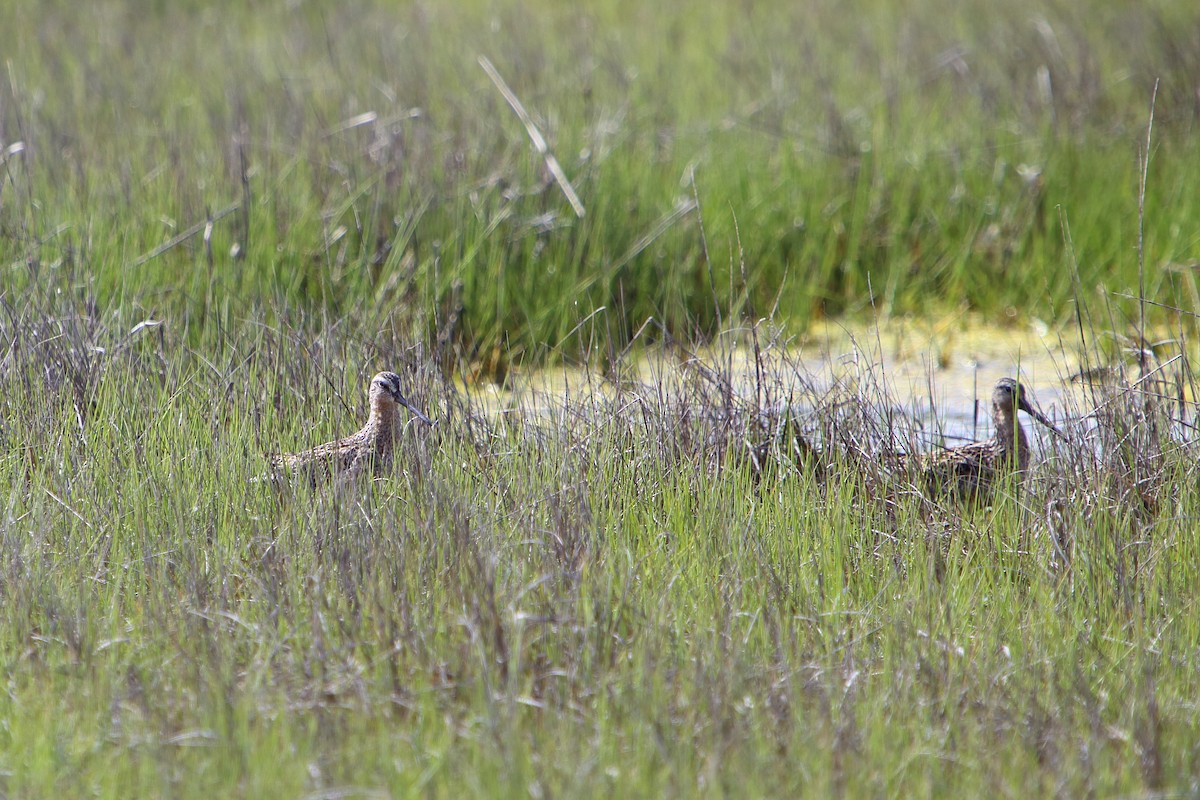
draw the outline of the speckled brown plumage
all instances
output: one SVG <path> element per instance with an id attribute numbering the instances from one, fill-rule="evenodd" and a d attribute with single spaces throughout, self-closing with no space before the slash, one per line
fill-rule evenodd
<path id="1" fill-rule="evenodd" d="M 404 424 L 399 413 L 401 405 L 406 408 L 417 418 L 429 426 L 436 423 L 413 405 L 401 392 L 399 376 L 393 372 L 379 372 L 371 381 L 369 393 L 370 412 L 366 425 L 353 435 L 295 453 L 271 455 L 272 479 L 279 479 L 284 474 L 303 475 L 315 485 L 334 477 L 350 477 L 368 471 L 378 471 L 390 464 L 396 439 Z"/>
<path id="2" fill-rule="evenodd" d="M 1057 434 L 1061 435 L 1052 422 L 1029 403 L 1023 386 L 1013 378 L 1002 378 L 997 382 L 992 395 L 994 437 L 933 453 L 916 455 L 902 454 L 897 456 L 902 467 L 920 476 L 923 487 L 930 495 L 952 494 L 961 499 L 976 501 L 987 499 L 998 478 L 1013 471 L 1025 472 L 1029 465 L 1029 446 L 1027 436 L 1017 417 L 1018 411 L 1024 411 Z"/>

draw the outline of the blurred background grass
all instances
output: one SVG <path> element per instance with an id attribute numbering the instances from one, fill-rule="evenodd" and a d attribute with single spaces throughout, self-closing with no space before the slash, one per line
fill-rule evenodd
<path id="1" fill-rule="evenodd" d="M 1078 291 L 1136 295 L 1139 155 L 1158 83 L 1145 219 L 1146 295 L 1171 307 L 1195 307 L 1197 149 L 1193 132 L 1200 113 L 1200 12 L 1190 3 L 917 2 L 699 3 L 676 8 L 607 1 L 581 10 L 550 2 L 362 3 L 351 9 L 311 2 L 213 6 L 191 3 L 18 2 L 9 3 L 0 35 L 6 73 L 0 85 L 0 143 L 9 148 L 0 185 L 0 250 L 7 289 L 59 279 L 101 305 L 186 321 L 191 343 L 205 342 L 244 317 L 298 309 L 318 320 L 350 320 L 365 332 L 396 324 L 414 339 L 438 335 L 457 355 L 496 375 L 510 358 L 539 361 L 548 353 L 589 354 L 577 324 L 589 317 L 620 347 L 651 318 L 647 338 L 711 336 L 730 315 L 749 310 L 798 331 L 818 316 L 975 310 L 990 320 L 1069 317 Z M 545 136 L 587 211 L 577 218 L 518 120 L 478 62 L 490 58 Z M 191 228 L 197 233 L 176 247 L 143 259 Z M 1064 249 L 1064 220 L 1074 243 L 1073 256 Z"/>

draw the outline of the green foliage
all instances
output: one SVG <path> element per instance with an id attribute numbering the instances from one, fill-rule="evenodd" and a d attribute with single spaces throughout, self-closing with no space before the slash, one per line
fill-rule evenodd
<path id="1" fill-rule="evenodd" d="M 1158 303 L 1184 308 L 1196 295 L 1192 272 L 1171 268 L 1197 259 L 1195 123 L 1196 11 L 1178 3 L 1060 5 L 972 3 L 706 3 L 671 8 L 607 2 L 584 9 L 545 3 L 361 3 L 350 13 L 316 3 L 260 4 L 244 9 L 183 5 L 39 3 L 10 3 L 0 35 L 7 73 L 0 85 L 0 145 L 24 144 L 6 158 L 0 197 L 0 256 L 6 264 L 40 264 L 31 276 L 11 268 L 5 286 L 16 290 L 55 265 L 78 260 L 100 304 L 137 304 L 161 317 L 186 318 L 197 345 L 235 318 L 281 307 L 302 308 L 332 319 L 409 308 L 471 361 L 499 349 L 520 361 L 589 353 L 574 331 L 594 311 L 620 347 L 653 318 L 648 335 L 709 335 L 747 304 L 798 330 L 814 315 L 920 311 L 967 306 L 1004 320 L 1012 309 L 1044 318 L 1068 316 L 1076 291 L 1068 264 L 1077 259 L 1080 285 L 1121 293 L 1137 287 L 1138 155 L 1155 96 L 1155 144 L 1146 197 L 1147 290 Z M 478 63 L 490 58 L 546 138 L 587 211 L 577 219 L 517 117 Z M 1063 222 L 1069 225 L 1075 250 L 1065 251 Z M 195 234 L 160 253 L 159 249 L 191 229 Z"/>
<path id="2" fill-rule="evenodd" d="M 1168 439 L 1119 392 L 1106 399 L 1093 437 L 1056 446 L 1022 493 L 1008 480 L 988 508 L 930 505 L 902 480 L 883 481 L 837 441 L 866 443 L 868 430 L 827 428 L 820 460 L 753 470 L 743 454 L 770 413 L 722 389 L 733 376 L 701 366 L 701 385 L 669 381 L 556 397 L 550 409 L 516 406 L 497 416 L 444 380 L 392 333 L 363 352 L 315 320 L 287 329 L 250 322 L 201 356 L 170 326 L 122 333 L 65 290 L 15 308 L 1 400 L 0 657 L 7 683 L 0 700 L 0 791 L 16 796 L 291 796 L 350 792 L 426 796 L 822 794 L 1098 794 L 1189 791 L 1200 721 L 1194 705 L 1200 632 L 1194 617 L 1200 499 L 1194 454 Z M 366 409 L 356 376 L 370 374 L 377 358 L 401 371 L 440 426 L 407 431 L 396 471 L 375 482 L 280 491 L 261 481 L 264 451 L 301 448 L 354 429 Z M 818 404 L 812 418 L 833 426 L 847 405 L 794 395 L 790 403 Z M 767 397 L 795 377 L 791 368 L 762 371 Z M 310 358 L 291 358 L 293 342 L 308 342 Z"/>
<path id="3" fill-rule="evenodd" d="M 692 363 L 688 381 L 630 382 L 623 348 L 637 336 L 698 342 L 768 315 L 797 330 L 815 315 L 973 307 L 988 315 L 1064 316 L 1103 298 L 1101 318 L 1121 329 L 1137 286 L 1138 160 L 1155 79 L 1160 79 L 1145 212 L 1146 297 L 1172 307 L 1196 306 L 1195 10 L 1187 3 L 711 3 L 664 6 L 608 0 L 583 9 L 543 1 L 368 3 L 96 3 L 14 0 L 0 31 L 0 627 L 0 796 L 665 796 L 1183 794 L 1196 792 L 1199 492 L 1187 412 L 1162 427 L 1129 397 L 1196 397 L 1194 380 L 1124 393 L 1095 404 L 1098 434 L 1054 449 L 1027 495 L 1011 484 L 986 509 L 941 508 L 871 474 L 837 430 L 823 430 L 820 469 L 750 469 L 744 451 L 773 411 L 814 408 L 829 427 L 848 406 L 779 390 L 758 407 L 728 389 L 729 376 Z M 407 434 L 396 473 L 357 487 L 279 492 L 261 481 L 265 452 L 299 449 L 354 430 L 365 412 L 362 379 L 383 366 L 401 372 L 440 426 Z M 601 354 L 610 380 L 598 396 L 563 391 L 550 408 L 494 409 L 453 378 L 456 362 L 500 374 L 508 362 Z M 587 212 L 576 218 L 516 116 L 478 64 L 490 59 L 548 140 Z"/>

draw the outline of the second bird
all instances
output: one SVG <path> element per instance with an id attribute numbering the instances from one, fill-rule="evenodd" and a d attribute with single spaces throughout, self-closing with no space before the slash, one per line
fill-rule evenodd
<path id="1" fill-rule="evenodd" d="M 995 435 L 990 439 L 970 443 L 938 452 L 916 456 L 900 455 L 901 464 L 923 477 L 924 488 L 934 495 L 950 493 L 969 501 L 986 500 L 999 477 L 1015 470 L 1025 472 L 1029 465 L 1029 446 L 1027 436 L 1017 417 L 1018 411 L 1024 411 L 1058 435 L 1062 435 L 1056 426 L 1028 400 L 1023 385 L 1013 378 L 1002 378 L 996 383 L 992 396 L 992 413 Z"/>

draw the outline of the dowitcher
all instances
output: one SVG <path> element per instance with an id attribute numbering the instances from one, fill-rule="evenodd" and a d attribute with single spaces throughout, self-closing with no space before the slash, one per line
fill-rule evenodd
<path id="1" fill-rule="evenodd" d="M 431 426 L 437 424 L 404 396 L 401 390 L 401 379 L 395 372 L 385 371 L 374 375 L 369 388 L 370 413 L 366 424 L 353 435 L 294 453 L 269 456 L 275 478 L 284 471 L 306 476 L 314 485 L 333 475 L 351 477 L 366 471 L 378 471 L 390 464 L 395 446 L 395 442 L 403 426 L 399 411 L 401 405 L 422 422 Z"/>
<path id="2" fill-rule="evenodd" d="M 1016 415 L 1022 410 L 1060 437 L 1062 433 L 1044 414 L 1028 401 L 1024 387 L 1015 379 L 1005 377 L 997 382 L 992 394 L 992 413 L 994 434 L 992 438 L 917 456 L 901 455 L 901 464 L 922 476 L 925 487 L 933 495 L 952 493 L 965 500 L 983 500 L 989 495 L 998 478 L 1013 471 L 1024 473 L 1029 467 L 1029 447 L 1027 435 Z"/>

